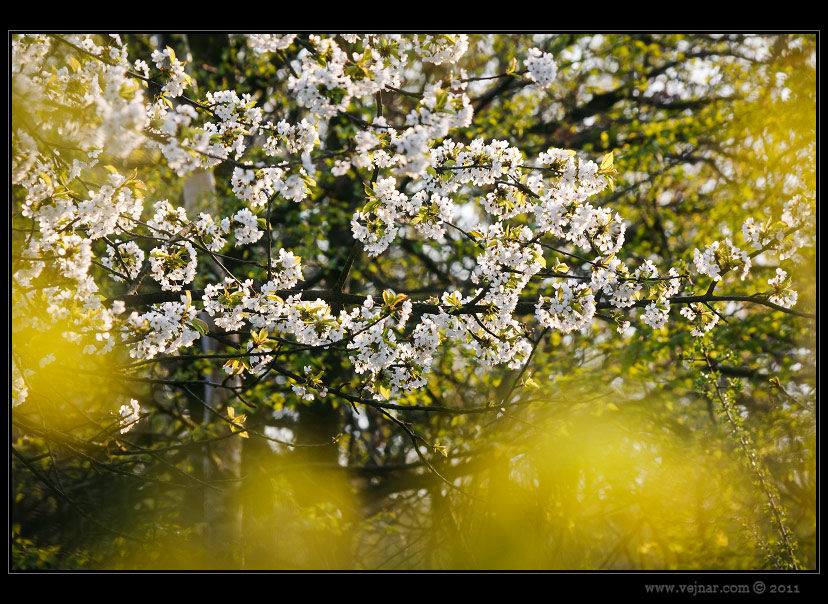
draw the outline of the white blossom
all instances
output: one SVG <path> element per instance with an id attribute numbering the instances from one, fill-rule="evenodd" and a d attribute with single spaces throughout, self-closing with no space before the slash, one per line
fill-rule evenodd
<path id="1" fill-rule="evenodd" d="M 119 408 L 120 426 L 120 433 L 123 434 L 132 430 L 140 419 L 141 408 L 137 400 L 131 399 L 128 404 L 123 405 Z"/>
<path id="2" fill-rule="evenodd" d="M 553 56 L 549 53 L 545 53 L 536 48 L 531 48 L 528 53 L 528 57 L 524 62 L 528 71 L 527 76 L 538 88 L 548 88 L 555 80 L 557 73 L 557 65 Z"/>

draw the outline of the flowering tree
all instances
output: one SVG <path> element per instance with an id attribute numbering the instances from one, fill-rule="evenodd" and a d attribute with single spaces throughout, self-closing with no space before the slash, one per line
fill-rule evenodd
<path id="1" fill-rule="evenodd" d="M 371 528 L 398 526 L 386 517 L 389 494 L 428 492 L 433 526 L 464 532 L 450 506 L 479 499 L 477 478 L 492 447 L 548 425 L 553 400 L 590 397 L 587 376 L 606 384 L 616 376 L 592 360 L 627 350 L 624 396 L 634 399 L 671 379 L 698 378 L 686 391 L 706 401 L 700 416 L 684 409 L 668 418 L 704 422 L 707 408 L 716 410 L 767 514 L 739 516 L 753 540 L 779 568 L 798 568 L 797 542 L 782 496 L 749 424 L 767 387 L 789 398 L 777 405 L 809 435 L 814 390 L 794 374 L 806 364 L 813 321 L 814 132 L 748 132 L 749 110 L 761 101 L 802 103 L 808 122 L 809 80 L 796 82 L 813 64 L 812 39 L 731 37 L 636 39 L 632 49 L 601 36 L 334 35 L 142 36 L 60 35 L 12 36 L 12 348 L 13 464 L 19 478 L 21 510 L 36 489 L 102 532 L 116 534 L 122 557 L 131 543 L 206 536 L 223 549 L 218 559 L 189 562 L 229 567 L 259 557 L 235 546 L 262 504 L 283 488 L 351 545 L 357 523 L 334 493 L 359 487 Z M 91 472 L 103 472 L 155 527 L 98 516 L 75 485 Z M 785 337 L 769 341 L 770 372 L 755 369 L 757 338 L 781 329 Z M 764 385 L 757 389 L 732 380 L 760 375 Z M 518 479 L 492 472 L 485 487 Z M 290 466 L 320 469 L 313 477 L 291 474 Z M 342 565 L 312 557 L 298 566 Z M 649 373 L 634 380 L 629 368 L 643 364 Z M 381 558 L 394 547 L 377 538 Z M 741 158 L 748 140 L 757 158 Z M 280 460 L 262 470 L 262 456 Z M 20 551 L 34 551 L 20 533 Z M 774 72 L 774 85 L 755 85 Z M 513 463 L 519 452 L 498 454 Z"/>

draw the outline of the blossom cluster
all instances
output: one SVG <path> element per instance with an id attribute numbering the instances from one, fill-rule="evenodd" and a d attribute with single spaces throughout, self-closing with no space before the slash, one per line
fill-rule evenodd
<path id="1" fill-rule="evenodd" d="M 140 419 L 141 407 L 137 400 L 131 399 L 128 404 L 122 405 L 119 409 L 120 433 L 123 434 L 132 430 Z"/>
<path id="2" fill-rule="evenodd" d="M 119 173 L 113 173 L 108 176 L 109 183 L 101 187 L 98 191 L 90 190 L 88 199 L 84 200 L 77 204 L 77 213 L 78 223 L 88 227 L 87 236 L 92 240 L 107 236 L 116 232 L 120 226 L 126 226 L 131 224 L 130 219 L 137 220 L 141 215 L 143 208 L 143 198 L 140 193 L 127 186 L 127 179 Z"/>
<path id="3" fill-rule="evenodd" d="M 268 156 L 276 156 L 278 152 L 278 147 L 280 143 L 284 145 L 288 153 L 308 155 L 319 143 L 318 125 L 309 123 L 306 119 L 302 119 L 299 123 L 292 125 L 284 119 L 274 126 L 270 121 L 265 125 L 272 133 L 263 145 L 263 149 Z"/>
<path id="4" fill-rule="evenodd" d="M 527 60 L 524 61 L 528 71 L 527 76 L 538 88 L 547 88 L 553 84 L 557 74 L 557 65 L 552 54 L 543 52 L 536 48 L 529 49 Z"/>
<path id="5" fill-rule="evenodd" d="M 289 76 L 288 89 L 295 97 L 299 105 L 305 107 L 317 118 L 324 119 L 334 117 L 338 112 L 345 111 L 353 100 L 372 96 L 387 86 L 399 87 L 401 74 L 404 64 L 397 51 L 381 53 L 377 48 L 372 47 L 368 38 L 362 40 L 362 52 L 349 55 L 334 39 L 311 35 L 309 41 L 314 50 L 305 54 L 302 59 L 301 68 L 297 76 Z M 386 46 L 394 46 L 395 40 L 381 37 L 381 41 Z"/>
<path id="6" fill-rule="evenodd" d="M 256 53 L 261 54 L 277 52 L 281 50 L 285 50 L 290 47 L 297 35 L 298 34 L 251 34 L 247 36 L 248 40 L 251 47 Z"/>
<path id="7" fill-rule="evenodd" d="M 699 273 L 709 276 L 715 281 L 721 281 L 723 273 L 733 269 L 740 269 L 742 281 L 748 274 L 752 264 L 749 255 L 744 251 L 734 246 L 729 238 L 722 241 L 715 241 L 706 248 L 704 252 L 694 249 L 694 263 Z"/>
<path id="8" fill-rule="evenodd" d="M 263 207 L 267 204 L 268 199 L 278 194 L 289 200 L 299 202 L 306 198 L 309 193 L 308 185 L 310 180 L 304 167 L 291 170 L 287 170 L 277 167 L 268 167 L 260 169 L 251 169 L 235 167 L 231 181 L 233 191 L 239 199 L 249 203 L 250 208 L 254 210 Z"/>
<path id="9" fill-rule="evenodd" d="M 776 249 L 781 261 L 790 258 L 801 248 L 812 244 L 807 229 L 803 228 L 813 221 L 813 211 L 810 203 L 801 195 L 795 195 L 785 203 L 779 222 L 774 224 L 773 219 L 769 218 L 764 222 L 760 222 L 751 217 L 747 218 L 742 227 L 742 233 L 745 241 L 755 249 L 760 251 L 771 248 Z"/>
<path id="10" fill-rule="evenodd" d="M 698 303 L 692 303 L 678 311 L 693 324 L 690 334 L 696 337 L 700 337 L 713 328 L 719 322 L 719 315 L 710 308 Z"/>
<path id="11" fill-rule="evenodd" d="M 12 76 L 12 101 L 15 107 L 33 116 L 40 110 L 58 117 L 41 124 L 38 135 L 48 140 L 59 140 L 68 147 L 76 147 L 85 152 L 106 147 L 119 157 L 125 158 L 144 142 L 145 138 L 140 129 L 146 118 L 146 105 L 144 91 L 141 84 L 128 76 L 127 49 L 118 36 L 109 36 L 106 46 L 97 44 L 91 35 L 62 34 L 60 43 L 54 35 L 26 34 L 12 38 L 11 68 Z M 72 65 L 62 65 L 51 58 L 55 53 L 62 54 L 61 45 L 73 45 L 89 55 L 79 54 Z M 102 57 L 106 62 L 91 59 L 90 55 Z M 15 135 L 15 140 L 25 143 L 26 137 L 19 138 Z"/>
<path id="12" fill-rule="evenodd" d="M 625 264 L 620 258 L 627 230 L 621 215 L 593 199 L 605 190 L 613 173 L 611 153 L 600 164 L 564 149 L 550 148 L 531 158 L 507 141 L 450 135 L 471 125 L 474 116 L 465 71 L 455 69 L 469 45 L 467 35 L 344 35 L 332 37 L 265 34 L 247 36 L 255 55 L 294 53 L 287 89 L 303 112 L 266 122 L 264 108 L 276 106 L 276 97 L 263 99 L 229 90 L 207 92 L 199 102 L 182 97 L 193 82 L 171 49 L 157 49 L 147 61 L 128 62 L 126 48 L 116 36 L 102 47 L 89 36 L 64 36 L 65 41 L 86 51 L 73 70 L 48 61 L 54 42 L 49 36 L 22 36 L 13 40 L 14 103 L 63 102 L 84 118 L 66 122 L 59 136 L 77 151 L 63 159 L 46 153 L 32 132 L 20 127 L 13 137 L 12 182 L 24 191 L 20 215 L 33 224 L 13 277 L 20 303 L 47 310 L 47 321 L 66 321 L 65 338 L 84 342 L 86 353 L 106 353 L 113 348 L 118 333 L 132 358 L 147 360 L 187 348 L 208 331 L 197 317 L 201 307 L 218 330 L 251 334 L 225 368 L 228 373 L 262 375 L 269 371 L 281 346 L 309 349 L 340 347 L 375 398 L 396 397 L 424 386 L 441 347 L 452 348 L 481 366 L 519 368 L 532 353 L 531 327 L 515 317 L 519 303 L 534 310 L 534 324 L 566 334 L 586 333 L 600 308 L 641 309 L 641 322 L 657 330 L 665 325 L 684 278 L 674 266 L 663 271 L 650 259 Z M 406 296 L 386 289 L 376 301 L 368 294 L 359 304 L 334 304 L 296 289 L 303 277 L 303 260 L 282 247 L 257 266 L 268 278 L 208 277 L 201 300 L 194 304 L 187 286 L 200 287 L 199 252 L 220 253 L 229 244 L 269 249 L 278 236 L 260 215 L 276 196 L 309 207 L 320 158 L 337 178 L 352 171 L 363 180 L 365 201 L 352 215 L 350 232 L 370 258 L 386 253 L 400 235 L 454 246 L 449 231 L 475 250 L 462 266 L 474 290 L 465 294 L 451 286 L 425 312 Z M 143 143 L 180 176 L 226 162 L 233 167 L 228 184 L 235 198 L 220 216 L 202 212 L 195 219 L 165 198 L 145 208 L 143 183 L 107 164 L 101 180 L 100 155 L 125 157 Z M 746 220 L 741 233 L 755 251 L 775 248 L 783 260 L 809 242 L 804 227 L 812 215 L 810 201 L 798 195 L 785 204 L 779 223 Z M 408 95 L 404 125 L 391 126 L 386 117 L 352 113 L 405 86 L 407 63 L 413 56 L 451 71 L 445 80 L 428 83 Z M 144 272 L 165 292 L 183 292 L 180 301 L 165 302 L 123 317 L 125 302 L 106 302 L 93 275 L 97 263 L 115 280 L 137 287 Z M 729 270 L 739 270 L 744 281 L 751 269 L 751 256 L 727 239 L 693 251 L 696 271 L 719 282 Z M 524 62 L 533 87 L 550 88 L 558 73 L 553 55 L 531 48 Z M 697 337 L 711 330 L 720 318 L 712 308 L 695 302 L 680 309 Z M 308 365 L 291 390 L 304 401 L 328 394 L 321 376 Z M 767 300 L 787 309 L 798 301 L 785 271 L 777 268 Z M 348 146 L 328 152 L 324 134 L 338 116 L 355 124 Z M 151 102 L 129 70 L 134 69 L 146 79 L 161 72 L 161 96 Z M 26 399 L 28 370 L 12 362 L 13 390 L 16 402 Z M 123 434 L 140 418 L 140 407 L 134 400 L 119 410 Z M 455 221 L 468 215 L 467 199 L 480 210 L 462 229 Z M 547 267 L 550 248 L 570 262 Z M 53 273 L 61 280 L 39 288 Z M 618 321 L 620 333 L 631 323 Z"/>
<path id="13" fill-rule="evenodd" d="M 191 82 L 190 76 L 186 72 L 184 63 L 177 60 L 174 51 L 169 47 L 164 48 L 166 49 L 153 51 L 151 58 L 157 68 L 165 75 L 167 80 L 162 89 L 165 94 L 170 98 L 175 98 L 182 95 Z"/>
<path id="14" fill-rule="evenodd" d="M 40 36 L 16 36 L 12 43 L 13 102 L 15 114 L 23 116 L 13 137 L 12 183 L 25 191 L 19 215 L 31 221 L 33 227 L 20 252 L 22 263 L 13 273 L 15 312 L 39 308 L 30 324 L 34 329 L 47 329 L 61 323 L 65 340 L 82 343 L 84 354 L 103 354 L 113 349 L 114 340 L 111 334 L 124 303 L 113 300 L 108 306 L 91 271 L 98 253 L 94 246 L 108 237 L 134 227 L 143 210 L 142 183 L 107 164 L 108 175 L 100 180 L 89 180 L 87 172 L 96 167 L 104 147 L 108 149 L 108 156 L 123 160 L 146 140 L 142 129 L 147 111 L 143 87 L 128 74 L 127 50 L 117 35 L 110 36 L 100 45 L 89 35 Z M 124 248 L 124 265 L 112 270 L 129 272 L 123 276 L 132 277 L 141 261 L 132 245 Z M 54 118 L 38 125 L 38 130 L 27 132 L 29 115 L 46 109 Z M 60 150 L 43 148 L 42 140 L 61 140 Z M 67 65 L 53 59 L 71 52 L 72 56 Z M 71 189 L 83 175 L 87 177 L 80 190 Z M 31 369 L 25 367 L 20 374 L 25 378 Z M 107 268 L 106 257 L 100 264 Z"/>
<path id="15" fill-rule="evenodd" d="M 189 241 L 185 241 L 178 243 L 170 244 L 155 248 L 150 253 L 150 274 L 161 286 L 163 291 L 180 291 L 184 285 L 192 282 L 195 278 L 198 259 L 195 249 Z"/>
<path id="16" fill-rule="evenodd" d="M 140 359 L 151 359 L 160 353 L 173 354 L 180 349 L 191 346 L 202 334 L 189 326 L 199 313 L 188 297 L 182 296 L 181 302 L 167 302 L 153 306 L 147 313 L 132 312 L 125 323 L 128 331 L 124 333 L 124 339 L 134 342 L 128 346 L 130 357 Z"/>
<path id="17" fill-rule="evenodd" d="M 441 34 L 435 35 L 419 34 L 414 37 L 414 49 L 418 56 L 425 62 L 437 64 L 441 64 L 445 62 L 454 63 L 458 61 L 465 53 L 468 48 L 468 36 L 465 34 Z"/>
<path id="18" fill-rule="evenodd" d="M 797 292 L 791 288 L 791 282 L 788 278 L 787 272 L 777 267 L 776 272 L 776 276 L 768 280 L 768 284 L 773 288 L 773 292 L 768 298 L 770 302 L 777 304 L 785 308 L 791 308 L 795 305 L 798 298 Z"/>
<path id="19" fill-rule="evenodd" d="M 595 312 L 595 305 L 594 296 L 589 286 L 583 283 L 572 285 L 566 282 L 555 282 L 553 284 L 554 293 L 548 300 L 540 296 L 537 303 L 535 315 L 541 325 L 566 333 L 581 329 L 591 321 Z"/>
<path id="20" fill-rule="evenodd" d="M 135 241 L 128 241 L 108 246 L 108 256 L 101 258 L 101 264 L 110 269 L 110 277 L 117 282 L 123 281 L 125 277 L 131 280 L 135 279 L 140 272 L 144 262 L 145 254 Z"/>

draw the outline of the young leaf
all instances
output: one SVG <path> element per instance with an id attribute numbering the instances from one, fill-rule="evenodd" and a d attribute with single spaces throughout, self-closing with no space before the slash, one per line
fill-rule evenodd
<path id="1" fill-rule="evenodd" d="M 613 152 L 609 152 L 611 153 L 606 154 L 602 160 L 599 170 L 600 172 L 604 172 L 609 171 L 613 169 Z"/>
<path id="2" fill-rule="evenodd" d="M 199 319 L 195 318 L 190 321 L 190 325 L 197 331 L 202 335 L 206 335 L 209 333 L 209 329 L 207 323 Z"/>
<path id="3" fill-rule="evenodd" d="M 530 377 L 528 377 L 524 379 L 524 384 L 526 387 L 530 387 L 536 389 L 540 389 L 540 387 L 538 383 L 534 381 L 534 379 Z"/>

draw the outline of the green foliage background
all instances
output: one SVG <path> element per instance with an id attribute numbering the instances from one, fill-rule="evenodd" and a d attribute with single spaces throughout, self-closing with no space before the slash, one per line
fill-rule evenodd
<path id="1" fill-rule="evenodd" d="M 420 464 L 406 435 L 371 408 L 355 408 L 332 396 L 303 405 L 285 384 L 265 380 L 251 387 L 235 408 L 258 433 L 278 427 L 281 440 L 322 446 L 292 448 L 255 437 L 241 441 L 238 478 L 221 472 L 229 430 L 223 421 L 192 422 L 202 415 L 196 391 L 136 381 L 113 382 L 73 371 L 86 361 L 54 334 L 19 328 L 12 346 L 29 354 L 55 349 L 62 362 L 39 373 L 31 387 L 33 400 L 12 413 L 11 537 L 12 569 L 188 568 L 375 569 L 477 568 L 584 569 L 765 569 L 791 565 L 768 500 L 708 379 L 702 352 L 674 307 L 669 329 L 637 328 L 629 339 L 617 335 L 614 324 L 596 320 L 589 336 L 546 334 L 515 396 L 520 412 L 459 415 L 418 412 L 404 415 L 434 447 L 428 458 L 440 474 L 461 488 L 451 488 Z M 520 77 L 486 81 L 475 102 L 475 122 L 456 140 L 507 139 L 529 156 L 553 147 L 571 148 L 594 160 L 614 150 L 618 187 L 601 198 L 628 222 L 624 261 L 653 259 L 660 268 L 692 266 L 693 249 L 728 236 L 739 241 L 744 218 L 778 216 L 791 194 L 785 178 L 794 173 L 816 191 L 816 35 L 770 35 L 768 56 L 750 59 L 751 40 L 744 35 L 646 34 L 474 35 L 462 64 L 470 76 L 504 72 L 533 45 L 555 54 L 559 65 L 558 82 L 551 90 L 529 93 Z M 705 351 L 780 501 L 800 569 L 816 565 L 816 405 L 815 322 L 752 305 L 718 303 L 716 308 L 726 320 L 704 339 Z M 304 116 L 287 94 L 282 59 L 252 54 L 241 36 L 217 34 L 124 35 L 132 58 L 147 58 L 157 43 L 190 58 L 196 98 L 221 88 L 250 93 L 292 123 Z M 351 174 L 336 179 L 328 173 L 305 203 L 282 201 L 272 214 L 279 245 L 306 259 L 318 285 L 332 284 L 351 250 L 350 216 L 362 203 L 362 183 Z M 450 246 L 406 238 L 379 258 L 356 261 L 347 292 L 366 294 L 389 288 L 422 299 L 451 287 L 467 291 L 471 243 Z M 518 376 L 516 371 L 481 371 L 449 352 L 441 357 L 425 390 L 398 403 L 463 408 L 497 403 Z M 718 292 L 752 295 L 782 266 L 791 274 L 802 311 L 816 308 L 816 248 L 803 248 L 798 266 L 770 259 L 755 266 L 749 283 L 728 277 Z M 128 439 L 144 451 L 123 456 L 114 442 L 100 443 L 84 417 L 106 417 L 118 395 L 141 397 L 152 414 Z M 143 151 L 115 166 L 138 169 L 152 199 L 179 199 L 183 181 Z M 308 363 L 345 386 L 358 384 L 346 358 L 327 352 L 292 361 L 297 368 Z M 232 166 L 224 164 L 214 169 L 219 197 L 204 201 L 224 215 L 240 206 L 229 185 Z M 203 361 L 159 365 L 152 376 L 169 380 L 197 380 L 209 370 Z M 359 126 L 343 118 L 333 118 L 323 145 L 328 150 L 346 149 Z M 402 123 L 414 99 L 388 94 L 383 106 L 390 123 Z M 418 90 L 443 74 L 440 65 L 413 69 L 405 90 Z M 242 248 L 239 260 L 262 259 L 260 243 Z M 234 528 L 221 539 L 210 526 L 218 516 Z M 26 227 L 15 211 L 21 192 L 13 190 L 12 225 Z M 237 275 L 261 276 L 240 262 L 230 263 Z M 375 108 L 353 106 L 353 114 L 371 117 Z M 709 286 L 704 278 L 693 284 L 699 294 Z M 219 276 L 203 273 L 194 287 Z"/>

